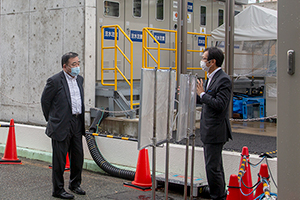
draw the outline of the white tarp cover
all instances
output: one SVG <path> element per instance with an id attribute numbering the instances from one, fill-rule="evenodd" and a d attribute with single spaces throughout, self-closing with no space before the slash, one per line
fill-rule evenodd
<path id="1" fill-rule="evenodd" d="M 254 5 L 252 5 L 247 8 L 234 17 L 234 41 L 248 41 L 269 40 L 277 40 L 277 11 L 275 10 L 262 7 Z M 225 36 L 225 23 L 219 27 L 211 32 L 212 36 L 216 40 L 224 40 Z"/>

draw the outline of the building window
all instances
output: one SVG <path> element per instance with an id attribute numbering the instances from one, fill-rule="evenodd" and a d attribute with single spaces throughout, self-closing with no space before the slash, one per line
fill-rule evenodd
<path id="1" fill-rule="evenodd" d="M 163 20 L 164 18 L 164 0 L 157 0 L 156 3 L 156 19 L 159 20 Z"/>
<path id="2" fill-rule="evenodd" d="M 201 6 L 200 9 L 200 25 L 205 26 L 206 24 L 206 7 L 205 6 Z"/>
<path id="3" fill-rule="evenodd" d="M 218 11 L 218 26 L 221 26 L 224 22 L 224 10 L 220 9 Z"/>
<path id="4" fill-rule="evenodd" d="M 104 1 L 104 16 L 119 17 L 119 4 L 118 2 L 108 1 Z"/>
<path id="5" fill-rule="evenodd" d="M 142 13 L 141 6 L 142 3 L 141 0 L 133 0 L 133 16 L 136 17 L 141 17 Z"/>

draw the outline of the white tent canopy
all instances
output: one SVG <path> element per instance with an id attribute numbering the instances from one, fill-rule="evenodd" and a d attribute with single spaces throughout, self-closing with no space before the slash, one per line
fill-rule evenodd
<path id="1" fill-rule="evenodd" d="M 234 41 L 248 41 L 269 40 L 277 40 L 277 11 L 270 9 L 254 5 L 252 5 L 247 8 L 234 17 Z M 212 31 L 212 37 L 216 40 L 223 40 L 224 42 L 225 36 L 225 24 Z"/>

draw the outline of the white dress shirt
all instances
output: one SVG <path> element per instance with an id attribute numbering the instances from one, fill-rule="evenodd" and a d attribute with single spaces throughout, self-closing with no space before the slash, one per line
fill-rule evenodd
<path id="1" fill-rule="evenodd" d="M 72 114 L 81 114 L 82 110 L 81 97 L 79 88 L 76 80 L 77 78 L 77 76 L 73 77 L 75 78 L 72 77 L 64 71 L 65 76 L 68 84 L 70 93 L 72 108 Z"/>
<path id="2" fill-rule="evenodd" d="M 217 71 L 221 70 L 221 67 L 219 67 L 216 69 L 211 73 L 207 75 L 208 79 L 208 83 L 206 85 L 206 90 L 208 88 L 213 77 Z M 200 98 L 202 98 L 205 93 L 206 92 L 202 92 L 200 95 Z"/>

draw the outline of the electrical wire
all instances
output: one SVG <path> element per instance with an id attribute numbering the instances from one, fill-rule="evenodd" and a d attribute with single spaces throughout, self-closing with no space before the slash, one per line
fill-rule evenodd
<path id="1" fill-rule="evenodd" d="M 276 183 L 274 179 L 270 168 L 268 162 L 267 158 L 266 157 L 266 161 L 268 168 L 268 169 L 270 173 L 270 175 L 274 184 L 276 188 L 278 188 Z"/>
<path id="2" fill-rule="evenodd" d="M 256 168 L 265 158 L 265 156 L 263 156 L 261 160 L 256 164 L 254 164 L 249 161 L 248 162 L 250 165 L 251 166 L 254 168 Z"/>

